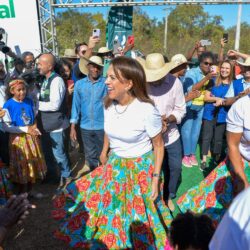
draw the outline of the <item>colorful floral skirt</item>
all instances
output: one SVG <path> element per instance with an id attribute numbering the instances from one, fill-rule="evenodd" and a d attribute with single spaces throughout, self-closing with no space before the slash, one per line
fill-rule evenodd
<path id="1" fill-rule="evenodd" d="M 26 184 L 29 182 L 34 183 L 36 179 L 44 179 L 45 177 L 47 168 L 41 148 L 40 142 L 39 138 L 31 135 L 23 133 L 24 134 L 10 134 L 9 142 L 10 150 L 10 169 L 9 171 L 11 179 L 14 183 Z"/>
<path id="2" fill-rule="evenodd" d="M 8 199 L 12 194 L 12 185 L 8 177 L 7 169 L 1 161 L 0 162 L 0 206 L 5 205 Z"/>
<path id="3" fill-rule="evenodd" d="M 53 217 L 60 221 L 60 229 L 55 232 L 56 237 L 65 241 L 73 247 L 78 247 L 86 249 L 126 249 L 130 248 L 135 249 L 163 249 L 166 241 L 166 226 L 170 225 L 172 218 L 168 209 L 162 199 L 162 193 L 163 183 L 159 184 L 161 192 L 155 202 L 150 199 L 152 175 L 154 163 L 154 156 L 151 151 L 141 157 L 130 159 L 120 158 L 112 152 L 106 165 L 97 167 L 94 171 L 70 184 L 67 187 L 63 194 L 57 196 L 54 202 L 55 209 L 52 213 Z"/>
<path id="4" fill-rule="evenodd" d="M 208 176 L 197 185 L 190 189 L 185 193 L 178 199 L 177 203 L 181 211 L 184 212 L 190 210 L 196 213 L 206 213 L 214 220 L 215 224 L 219 223 L 222 217 L 231 203 L 236 194 L 234 188 L 235 176 L 232 167 L 230 167 L 229 161 L 224 161 L 217 166 Z M 245 161 L 244 164 L 244 170 L 247 177 L 250 182 L 250 167 L 249 163 Z"/>

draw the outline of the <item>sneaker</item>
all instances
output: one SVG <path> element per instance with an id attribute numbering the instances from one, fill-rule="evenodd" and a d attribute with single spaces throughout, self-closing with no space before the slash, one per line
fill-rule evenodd
<path id="1" fill-rule="evenodd" d="M 203 171 L 208 167 L 206 162 L 202 162 L 200 166 L 200 170 Z"/>
<path id="2" fill-rule="evenodd" d="M 188 168 L 191 168 L 192 166 L 191 162 L 190 161 L 190 157 L 188 156 L 184 156 L 182 160 L 182 165 L 183 165 Z"/>
<path id="3" fill-rule="evenodd" d="M 198 162 L 195 155 L 191 155 L 189 159 L 190 159 L 190 161 L 191 165 L 196 166 L 198 166 Z"/>

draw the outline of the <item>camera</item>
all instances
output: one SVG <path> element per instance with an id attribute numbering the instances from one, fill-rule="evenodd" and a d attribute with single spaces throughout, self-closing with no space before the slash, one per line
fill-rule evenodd
<path id="1" fill-rule="evenodd" d="M 44 80 L 44 76 L 43 76 L 39 74 L 39 70 L 36 68 L 34 69 L 29 69 L 22 73 L 20 76 L 28 85 L 31 85 L 36 84 L 37 86 L 41 86 L 40 85 L 43 81 Z"/>
<path id="2" fill-rule="evenodd" d="M 7 34 L 3 28 L 0 28 L 0 51 L 5 54 L 8 54 L 6 53 L 10 52 L 11 49 L 7 46 L 6 45 L 4 41 L 2 41 L 5 34 L 6 37 Z"/>

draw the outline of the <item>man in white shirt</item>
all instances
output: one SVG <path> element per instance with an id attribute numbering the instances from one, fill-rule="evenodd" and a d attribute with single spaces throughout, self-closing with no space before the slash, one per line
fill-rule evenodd
<path id="1" fill-rule="evenodd" d="M 209 245 L 209 250 L 246 250 L 250 249 L 250 191 L 250 187 L 243 191 L 236 197 L 220 223 Z"/>
<path id="2" fill-rule="evenodd" d="M 38 68 L 41 75 L 45 76 L 45 80 L 43 82 L 41 87 L 39 101 L 38 124 L 39 129 L 41 129 L 42 133 L 41 139 L 46 162 L 48 169 L 48 178 L 51 178 L 52 181 L 55 181 L 56 173 L 56 169 L 53 163 L 54 157 L 61 170 L 61 181 L 60 185 L 62 186 L 67 183 L 70 179 L 70 167 L 69 158 L 65 148 L 65 131 L 69 126 L 69 122 L 66 116 L 66 105 L 65 100 L 66 88 L 63 79 L 58 75 L 54 72 L 55 60 L 54 56 L 51 54 L 44 54 L 39 57 Z"/>

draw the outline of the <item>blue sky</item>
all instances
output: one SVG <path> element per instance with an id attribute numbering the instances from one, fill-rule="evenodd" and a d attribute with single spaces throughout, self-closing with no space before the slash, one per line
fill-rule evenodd
<path id="1" fill-rule="evenodd" d="M 226 28 L 236 25 L 237 20 L 238 6 L 239 5 L 204 5 L 204 10 L 210 14 L 211 15 L 218 15 L 222 16 L 223 20 L 222 25 Z M 152 18 L 156 17 L 160 20 L 165 17 L 165 13 L 164 8 L 168 7 L 166 6 L 146 6 L 141 8 Z M 242 8 L 242 13 L 241 22 L 246 22 L 250 24 L 250 5 L 243 5 Z M 108 12 L 109 8 L 105 7 L 91 7 L 87 8 L 86 8 L 82 11 L 87 12 L 93 12 L 91 13 L 99 12 L 103 13 L 106 17 Z"/>

